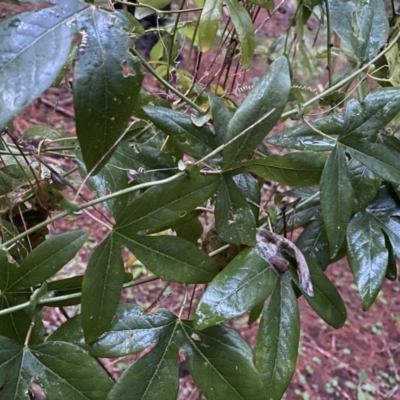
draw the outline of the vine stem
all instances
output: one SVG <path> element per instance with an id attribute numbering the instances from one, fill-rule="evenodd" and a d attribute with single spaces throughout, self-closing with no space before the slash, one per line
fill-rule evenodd
<path id="1" fill-rule="evenodd" d="M 126 5 L 138 8 L 146 8 L 150 9 L 156 13 L 157 15 L 172 14 L 180 14 L 194 12 L 201 11 L 204 9 L 202 8 L 181 9 L 177 10 L 161 10 L 156 8 L 152 6 L 141 2 L 133 3 L 126 1 L 122 1 L 118 0 L 114 2 L 116 3 Z"/>
<path id="2" fill-rule="evenodd" d="M 131 50 L 134 54 L 135 56 L 139 58 L 143 65 L 150 73 L 152 75 L 163 85 L 168 89 L 179 97 L 179 98 L 192 107 L 201 114 L 205 114 L 205 111 L 191 100 L 184 95 L 167 81 L 158 74 L 150 65 L 140 54 L 141 53 L 137 52 L 135 48 L 131 48 Z"/>
<path id="3" fill-rule="evenodd" d="M 82 204 L 78 206 L 77 210 L 69 210 L 62 212 L 51 218 L 25 231 L 6 242 L 2 246 L 3 249 L 6 249 L 26 236 L 43 227 L 73 213 L 103 202 L 122 195 L 136 191 L 141 189 L 160 185 L 171 182 L 175 180 L 184 175 L 187 172 L 183 171 L 177 174 L 162 180 L 152 182 L 148 182 L 144 183 L 115 192 L 97 199 L 92 200 Z"/>
<path id="4" fill-rule="evenodd" d="M 72 294 L 49 298 L 45 298 L 38 301 L 38 304 L 45 305 L 49 303 L 58 302 L 80 297 L 82 293 L 78 292 Z M 0 316 L 4 315 L 24 309 L 28 307 L 32 303 L 28 302 L 23 303 L 7 308 L 0 310 Z M 123 285 L 123 289 L 131 287 L 138 286 L 142 284 L 154 281 L 160 279 L 159 277 L 154 276 L 146 278 L 137 281 L 129 282 Z"/>
<path id="5" fill-rule="evenodd" d="M 327 57 L 328 67 L 327 65 L 328 73 L 329 86 L 330 88 L 333 84 L 332 75 L 332 58 L 331 49 L 333 45 L 332 46 L 331 35 L 331 20 L 330 9 L 329 0 L 325 0 L 326 9 L 327 23 Z"/>
<path id="6" fill-rule="evenodd" d="M 369 67 L 377 61 L 393 47 L 397 42 L 400 37 L 400 30 L 395 37 L 379 54 L 366 64 L 360 68 L 346 78 L 336 84 L 336 85 L 332 86 L 323 92 L 303 104 L 304 108 L 305 108 L 322 98 L 331 93 L 335 91 L 345 84 L 353 79 L 359 74 L 364 71 L 368 71 Z M 298 112 L 297 108 L 293 108 L 293 109 L 282 114 L 280 118 L 285 118 Z"/>

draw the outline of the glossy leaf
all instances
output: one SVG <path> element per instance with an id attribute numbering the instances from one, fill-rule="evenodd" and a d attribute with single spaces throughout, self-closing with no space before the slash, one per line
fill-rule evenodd
<path id="1" fill-rule="evenodd" d="M 392 188 L 387 185 L 383 185 L 380 189 L 376 197 L 366 210 L 377 225 L 382 229 L 389 239 L 394 252 L 397 258 L 400 258 L 400 223 L 396 217 L 400 217 L 400 206 L 396 195 Z"/>
<path id="2" fill-rule="evenodd" d="M 213 45 L 216 38 L 217 33 L 222 12 L 222 0 L 206 0 L 204 4 L 202 12 L 200 17 L 199 30 L 199 40 L 200 50 L 203 52 L 208 51 Z"/>
<path id="3" fill-rule="evenodd" d="M 124 372 L 106 399 L 111 400 L 129 399 L 136 400 L 150 400 L 157 399 L 176 400 L 179 386 L 178 365 L 178 353 L 179 349 L 175 340 L 176 323 L 174 323 L 163 335 L 156 347 L 137 361 Z"/>
<path id="4" fill-rule="evenodd" d="M 48 341 L 63 341 L 73 343 L 82 347 L 86 350 L 94 357 L 104 357 L 108 358 L 121 357 L 131 354 L 135 354 L 145 349 L 158 340 L 161 335 L 170 330 L 175 321 L 171 314 L 161 311 L 156 314 L 143 314 L 143 311 L 137 305 L 129 304 L 119 304 L 115 313 L 110 328 L 100 338 L 90 345 L 85 342 L 81 322 L 81 316 L 79 315 L 69 320 L 59 327 L 48 339 Z"/>
<path id="5" fill-rule="evenodd" d="M 295 369 L 297 357 L 300 334 L 300 326 L 299 313 L 296 295 L 293 290 L 289 276 L 284 275 L 284 277 L 278 280 L 269 302 L 263 312 L 260 322 L 257 338 L 256 365 L 267 393 L 269 399 L 280 400 L 290 382 Z"/>
<path id="6" fill-rule="evenodd" d="M 315 152 L 303 151 L 305 152 L 290 153 L 282 156 L 274 155 L 263 158 L 235 164 L 229 168 L 234 173 L 247 171 L 251 171 L 264 178 L 276 181 L 282 184 L 296 187 L 303 186 L 303 187 L 318 184 L 320 179 L 321 175 L 326 159 L 323 155 Z"/>
<path id="7" fill-rule="evenodd" d="M 194 244 L 197 244 L 199 239 L 203 232 L 203 226 L 197 217 L 175 228 L 176 234 L 177 236 L 182 238 Z"/>
<path id="8" fill-rule="evenodd" d="M 185 153 L 195 158 L 199 159 L 210 153 L 217 146 L 216 137 L 207 126 L 198 127 L 193 123 L 189 116 L 183 113 L 160 107 L 155 107 L 147 106 L 142 108 L 150 118 L 151 121 L 161 130 L 167 134 L 177 138 L 176 145 Z"/>
<path id="9" fill-rule="evenodd" d="M 217 232 L 222 239 L 228 243 L 241 244 L 250 246 L 256 244 L 255 235 L 256 237 L 256 221 L 249 204 L 231 177 L 225 175 L 221 181 L 217 194 L 215 206 L 215 224 Z"/>
<path id="10" fill-rule="evenodd" d="M 343 326 L 347 318 L 347 311 L 344 303 L 340 295 L 335 287 L 319 266 L 314 258 L 306 254 L 305 256 L 307 261 L 314 290 L 314 296 L 310 298 L 303 290 L 302 292 L 306 300 L 311 307 L 319 316 L 322 319 L 331 326 L 337 329 Z M 292 270 L 291 273 L 292 278 L 296 283 L 298 282 L 297 275 Z M 297 287 L 301 290 L 300 286 Z"/>
<path id="11" fill-rule="evenodd" d="M 184 220 L 188 213 L 196 207 L 201 205 L 216 192 L 220 178 L 218 175 L 207 175 L 197 174 L 193 180 L 187 176 L 183 176 L 167 184 L 154 186 L 146 191 L 127 206 L 118 218 L 114 229 L 117 231 L 127 228 L 133 233 L 146 234 L 165 230 L 175 224 L 175 226 L 180 219 Z"/>
<path id="12" fill-rule="evenodd" d="M 211 113 L 216 136 L 217 138 L 217 144 L 218 146 L 222 144 L 226 135 L 226 131 L 229 123 L 234 113 L 228 108 L 226 106 L 221 98 L 214 94 L 210 93 L 209 92 L 208 96 L 211 109 Z"/>
<path id="13" fill-rule="evenodd" d="M 241 50 L 241 64 L 242 68 L 247 68 L 249 65 L 253 56 L 255 47 L 255 42 L 254 29 L 252 21 L 248 12 L 240 3 L 233 0 L 225 0 L 225 3 L 228 9 L 230 17 L 235 28 L 237 35 L 239 39 Z"/>
<path id="14" fill-rule="evenodd" d="M 27 313 L 23 309 L 15 312 L 3 315 L 0 316 L 0 336 L 4 336 L 13 340 L 21 344 L 24 344 L 28 330 L 31 324 L 31 319 Z M 4 295 L 0 295 L 0 309 L 6 309 L 16 304 Z M 22 297 L 24 295 L 20 295 L 20 296 L 16 298 L 18 304 L 19 302 L 28 301 L 29 295 Z"/>
<path id="15" fill-rule="evenodd" d="M 369 214 L 360 212 L 353 217 L 349 224 L 347 232 L 348 250 L 348 255 L 349 263 L 362 299 L 364 312 L 372 305 L 378 294 L 382 286 L 385 276 L 388 264 L 388 251 L 385 246 L 385 239 L 380 227 Z"/>
<path id="16" fill-rule="evenodd" d="M 120 138 L 127 126 L 138 96 L 143 77 L 140 60 L 130 54 L 131 41 L 126 32 L 132 27 L 131 22 L 120 12 L 111 13 L 97 8 L 92 8 L 79 19 L 79 28 L 82 36 L 78 59 L 75 63 L 73 93 L 77 133 L 86 167 L 90 172 L 95 166 L 95 173 L 99 172 L 112 155 L 115 142 Z"/>
<path id="17" fill-rule="evenodd" d="M 118 241 L 125 246 L 151 271 L 162 279 L 168 281 L 191 284 L 192 283 L 206 283 L 211 281 L 218 272 L 218 268 L 215 262 L 203 252 L 191 243 L 179 237 L 173 236 L 143 236 L 135 235 L 129 227 L 121 229 L 112 234 Z"/>
<path id="18" fill-rule="evenodd" d="M 149 141 L 145 143 L 134 143 L 124 142 L 119 145 L 113 157 L 121 168 L 125 170 L 130 170 L 136 182 L 140 183 L 153 181 L 166 178 L 176 172 L 173 168 L 176 168 L 176 164 L 170 156 L 163 151 L 162 151 Z"/>
<path id="19" fill-rule="evenodd" d="M 111 234 L 99 245 L 93 253 L 88 263 L 82 286 L 82 324 L 86 341 L 91 343 L 98 339 L 110 326 L 120 298 L 124 277 L 124 267 L 121 255 L 121 246 Z"/>
<path id="20" fill-rule="evenodd" d="M 331 21 L 333 28 L 338 35 L 353 51 L 360 61 L 366 62 L 373 58 L 380 48 L 385 44 L 389 32 L 389 28 L 385 6 L 382 0 L 372 0 L 368 2 L 360 2 L 357 7 L 351 2 L 346 2 L 339 0 L 329 0 L 330 5 Z"/>
<path id="21" fill-rule="evenodd" d="M 0 118 L 0 131 L 4 128 L 9 121 L 26 107 L 50 86 L 67 60 L 69 55 L 73 36 L 76 31 L 76 16 L 89 6 L 77 0 L 72 0 L 67 2 L 60 2 L 54 6 L 35 11 L 22 13 L 3 20 L 0 24 L 0 79 L 3 84 L 0 96 L 0 109 L 2 110 Z"/>
<path id="22" fill-rule="evenodd" d="M 226 168 L 246 158 L 275 125 L 279 119 L 287 102 L 290 90 L 290 79 L 288 62 L 285 57 L 280 57 L 270 65 L 269 69 L 260 79 L 256 85 L 235 113 L 228 125 L 226 134 L 225 143 L 229 143 L 233 138 L 237 138 L 223 150 L 224 161 L 223 166 Z M 268 112 L 273 112 L 270 116 L 258 123 Z M 253 128 L 249 129 L 251 125 L 255 125 Z"/>
<path id="23" fill-rule="evenodd" d="M 106 165 L 103 166 L 97 175 L 91 176 L 87 179 L 87 184 L 90 190 L 94 191 L 98 197 L 121 190 L 127 187 L 128 185 L 127 173 L 113 156 Z M 115 217 L 124 204 L 122 197 L 122 195 L 102 203 Z M 75 151 L 75 157 L 80 174 L 84 179 L 87 175 L 86 167 L 83 161 L 82 154 L 78 146 Z"/>
<path id="24" fill-rule="evenodd" d="M 400 161 L 383 145 L 376 143 L 368 143 L 347 139 L 340 142 L 346 147 L 346 151 L 353 157 L 377 175 L 383 179 L 396 184 L 400 184 Z"/>
<path id="25" fill-rule="evenodd" d="M 393 247 L 390 241 L 387 236 L 386 234 L 385 236 L 385 246 L 388 251 L 388 264 L 385 276 L 387 280 L 395 281 L 397 278 L 398 273 L 397 268 L 396 258 L 393 249 Z"/>
<path id="26" fill-rule="evenodd" d="M 182 347 L 189 370 L 197 387 L 209 400 L 229 399 L 233 400 L 254 399 L 265 399 L 269 397 L 263 387 L 257 372 L 253 364 L 253 354 L 251 349 L 242 337 L 233 330 L 221 325 L 210 328 L 203 331 L 197 331 L 192 328 L 190 322 L 182 322 L 181 329 L 185 340 Z"/>
<path id="27" fill-rule="evenodd" d="M 334 140 L 337 137 L 344 123 L 343 116 L 339 114 L 333 114 L 326 117 L 320 118 L 309 123 L 316 129 L 310 128 L 307 124 L 299 124 L 282 131 L 275 135 L 266 139 L 268 143 L 285 148 L 287 148 L 304 151 L 306 150 L 321 151 L 330 151 L 336 145 Z M 321 135 L 317 131 L 323 132 L 326 136 Z"/>
<path id="28" fill-rule="evenodd" d="M 51 342 L 29 347 L 23 347 L 4 337 L 0 337 L 0 387 L 2 387 L 2 397 L 7 399 L 16 398 L 21 399 L 26 398 L 26 393 L 34 379 L 42 386 L 48 400 L 64 398 L 101 400 L 105 398 L 113 384 L 110 378 L 101 366 L 82 349 L 72 344 L 61 342 Z"/>
<path id="29" fill-rule="evenodd" d="M 197 329 L 202 329 L 220 323 L 238 316 L 249 310 L 259 303 L 263 301 L 270 295 L 277 277 L 269 264 L 253 249 L 247 248 L 237 255 L 215 278 L 207 288 L 198 305 L 194 317 L 194 324 Z"/>
<path id="30" fill-rule="evenodd" d="M 351 183 L 353 188 L 354 202 L 353 211 L 359 211 L 364 210 L 372 201 L 375 197 L 380 187 L 381 179 L 373 173 L 366 167 L 354 158 L 348 163 L 348 170 Z"/>
<path id="31" fill-rule="evenodd" d="M 324 168 L 321 178 L 321 204 L 322 214 L 328 239 L 330 245 L 331 257 L 335 256 L 340 248 L 346 235 L 346 229 L 351 216 L 353 201 L 353 190 L 349 178 L 346 156 L 343 148 L 339 145 L 334 148 L 329 157 Z"/>
<path id="32" fill-rule="evenodd" d="M 88 236 L 87 231 L 73 231 L 50 237 L 29 253 L 18 268 L 10 264 L 10 273 L 7 287 L 3 290 L 8 291 L 35 286 L 45 281 L 51 277 L 57 272 L 69 261 L 74 257 L 78 250 L 82 247 Z"/>
<path id="33" fill-rule="evenodd" d="M 317 263 L 322 270 L 325 270 L 329 264 L 331 259 L 330 254 L 329 244 L 323 220 L 322 218 L 317 218 L 301 232 L 296 242 L 297 247 L 304 253 L 309 254 Z"/>
<path id="34" fill-rule="evenodd" d="M 261 195 L 259 182 L 249 173 L 240 174 L 233 177 L 234 181 L 238 187 L 249 204 L 255 218 L 257 222 L 258 221 L 260 209 L 258 206 L 261 200 Z"/>

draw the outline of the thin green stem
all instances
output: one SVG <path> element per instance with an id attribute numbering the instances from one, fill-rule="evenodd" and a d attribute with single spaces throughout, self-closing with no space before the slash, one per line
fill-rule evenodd
<path id="1" fill-rule="evenodd" d="M 177 10 L 161 10 L 154 7 L 150 5 L 138 2 L 136 3 L 132 3 L 130 2 L 117 0 L 115 3 L 126 5 L 138 8 L 146 8 L 150 9 L 156 13 L 157 15 L 174 14 L 180 14 L 194 12 L 201 11 L 204 9 L 202 8 L 181 9 Z"/>
<path id="2" fill-rule="evenodd" d="M 181 14 L 178 14 L 175 20 L 174 26 L 173 28 L 168 57 L 167 62 L 167 69 L 166 73 L 167 81 L 169 81 L 170 67 L 172 60 L 174 45 L 174 43 L 178 29 L 179 22 L 180 20 Z M 186 0 L 182 0 L 181 3 L 179 10 L 183 10 Z M 168 95 L 168 91 L 167 89 L 167 93 Z"/>
<path id="3" fill-rule="evenodd" d="M 164 184 L 175 180 L 184 175 L 187 172 L 183 171 L 177 174 L 165 179 L 157 181 L 152 182 L 148 182 L 140 184 L 121 190 L 99 198 L 89 201 L 78 206 L 78 210 L 83 210 L 87 208 L 119 196 L 139 190 L 145 188 Z M 25 231 L 6 242 L 1 247 L 5 249 L 9 247 L 23 238 L 41 228 L 46 226 L 51 223 L 56 221 L 77 211 L 77 210 L 68 210 L 62 212 L 51 218 Z"/>
<path id="4" fill-rule="evenodd" d="M 76 298 L 80 297 L 82 293 L 80 292 L 71 294 L 49 298 L 45 298 L 38 301 L 38 304 L 43 305 L 50 304 L 55 302 L 59 302 Z M 28 302 L 22 303 L 18 305 L 0 310 L 0 316 L 4 315 L 21 310 L 27 308 L 30 304 L 29 300 Z M 153 276 L 146 278 L 140 280 L 129 282 L 123 285 L 123 289 L 127 288 L 141 285 L 142 284 L 154 281 L 161 278 Z"/>
<path id="5" fill-rule="evenodd" d="M 332 36 L 331 29 L 331 20 L 330 9 L 329 0 L 325 0 L 326 9 L 327 23 L 327 59 L 328 67 L 327 65 L 328 72 L 329 82 L 328 86 L 330 87 L 333 85 L 332 72 L 333 74 L 332 67 L 332 58 L 331 49 L 333 45 L 332 46 L 331 34 Z"/>
<path id="6" fill-rule="evenodd" d="M 197 105 L 191 100 L 185 96 L 157 73 L 150 65 L 140 54 L 140 53 L 135 50 L 137 49 L 132 48 L 131 51 L 139 58 L 146 69 L 163 85 L 185 102 L 192 107 L 197 110 L 200 114 L 204 114 L 206 110 L 204 110 Z"/>
<path id="7" fill-rule="evenodd" d="M 351 74 L 346 78 L 336 84 L 336 85 L 332 86 L 323 92 L 303 104 L 304 108 L 305 108 L 338 89 L 348 82 L 354 79 L 356 76 L 364 71 L 368 71 L 369 67 L 376 62 L 394 46 L 397 42 L 400 37 L 400 30 L 393 40 L 375 57 L 369 62 L 365 65 Z M 282 114 L 280 118 L 285 118 L 299 111 L 295 108 Z"/>

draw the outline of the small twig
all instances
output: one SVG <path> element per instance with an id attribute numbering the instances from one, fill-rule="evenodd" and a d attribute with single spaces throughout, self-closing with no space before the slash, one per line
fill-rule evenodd
<path id="1" fill-rule="evenodd" d="M 198 165 L 202 163 L 204 163 L 204 161 L 217 154 L 236 140 L 245 134 L 250 130 L 267 118 L 275 111 L 275 108 L 274 108 L 264 115 L 254 123 L 248 127 L 243 131 L 239 134 L 226 143 L 218 147 L 200 160 L 195 163 L 194 165 Z"/>
<path id="2" fill-rule="evenodd" d="M 54 104 L 50 101 L 44 98 L 40 97 L 39 96 L 39 100 L 46 105 L 52 108 L 53 108 L 53 110 L 61 113 L 69 117 L 75 118 L 75 113 L 65 108 L 58 105 L 59 104 Z M 61 140 L 65 140 L 64 138 Z"/>

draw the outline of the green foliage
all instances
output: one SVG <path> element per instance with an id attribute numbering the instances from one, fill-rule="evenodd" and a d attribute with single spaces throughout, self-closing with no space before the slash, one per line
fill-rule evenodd
<path id="1" fill-rule="evenodd" d="M 397 279 L 396 259 L 400 257 L 400 142 L 397 130 L 400 110 L 400 92 L 398 81 L 399 27 L 386 12 L 383 1 L 357 2 L 338 0 L 301 2 L 283 41 L 277 34 L 273 43 L 259 44 L 254 22 L 261 7 L 274 11 L 274 0 L 234 1 L 197 1 L 195 10 L 182 3 L 180 9 L 162 10 L 170 0 L 148 0 L 135 5 L 135 17 L 124 11 L 108 10 L 76 0 L 56 1 L 37 11 L 25 12 L 0 21 L 0 79 L 4 84 L 0 96 L 1 159 L 0 180 L 0 396 L 5 399 L 25 398 L 34 381 L 42 387 L 48 399 L 176 399 L 178 395 L 180 351 L 198 389 L 208 399 L 281 399 L 291 381 L 296 365 L 300 336 L 298 297 L 303 296 L 315 313 L 336 330 L 346 324 L 347 312 L 342 298 L 324 271 L 342 256 L 347 259 L 365 309 L 371 308 L 385 281 Z M 19 138 L 12 128 L 12 120 L 47 89 L 71 77 L 76 137 L 41 126 L 31 127 Z M 124 289 L 159 279 L 186 287 L 180 310 L 144 310 L 135 304 L 125 304 Z M 96 212 L 108 232 L 90 253 L 89 229 L 50 235 L 47 225 L 97 205 Z M 77 179 L 91 191 L 95 199 L 88 201 L 80 188 L 73 202 L 61 188 L 72 187 L 68 175 L 53 164 L 50 157 L 70 158 L 80 175 Z M 81 305 L 81 312 L 48 334 L 43 325 L 47 308 Z M 255 353 L 241 335 L 224 323 L 249 312 L 249 324 L 260 318 Z M 147 352 L 130 364 L 117 381 L 112 380 L 96 360 L 137 354 Z M 223 54 L 218 70 L 206 84 L 198 76 L 199 65 L 191 66 L 191 55 L 200 53 L 198 63 L 214 53 Z M 307 34 L 304 26 L 315 15 L 319 15 L 327 28 L 320 27 L 325 40 L 318 55 L 304 38 Z M 237 77 L 253 63 L 255 51 L 268 67 L 258 81 L 241 87 Z M 84 246 L 88 255 L 84 275 L 66 276 L 59 272 Z M 137 49 L 146 32 L 157 30 L 162 38 L 149 50 L 151 61 Z M 149 16 L 158 17 L 169 13 L 171 25 L 143 28 L 138 20 Z M 319 58 L 329 67 L 326 87 L 319 93 L 309 86 L 321 73 Z M 153 94 L 145 90 L 144 68 L 159 82 Z M 182 56 L 186 69 L 173 61 L 179 48 L 186 48 Z M 287 231 L 300 229 L 295 241 L 284 236 Z M 131 279 L 144 272 L 144 279 Z M 203 287 L 199 292 L 187 286 Z"/>

